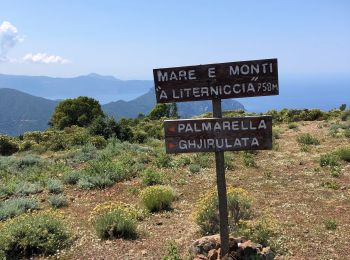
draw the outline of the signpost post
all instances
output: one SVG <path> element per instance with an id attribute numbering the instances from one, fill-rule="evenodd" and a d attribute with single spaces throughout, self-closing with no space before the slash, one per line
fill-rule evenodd
<path id="1" fill-rule="evenodd" d="M 236 62 L 158 69 L 153 70 L 157 103 L 165 103 L 204 100 L 212 100 L 213 112 L 213 118 L 170 120 L 166 120 L 164 124 L 166 151 L 168 153 L 207 152 L 215 152 L 217 187 L 218 191 L 221 249 L 220 253 L 222 257 L 229 253 L 229 241 L 228 218 L 226 186 L 224 163 L 224 151 L 263 150 L 272 148 L 272 116 L 266 116 L 222 118 L 221 99 L 226 98 L 236 98 L 275 95 L 279 95 L 277 59 L 260 60 Z"/>

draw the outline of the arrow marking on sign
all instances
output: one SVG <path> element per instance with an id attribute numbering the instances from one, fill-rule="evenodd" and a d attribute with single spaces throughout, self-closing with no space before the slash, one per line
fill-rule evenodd
<path id="1" fill-rule="evenodd" d="M 172 143 L 168 143 L 168 148 L 171 149 L 175 148 L 176 146 L 176 145 Z"/>
<path id="2" fill-rule="evenodd" d="M 172 126 L 168 128 L 168 131 L 173 133 L 176 132 L 176 127 L 174 126 Z"/>

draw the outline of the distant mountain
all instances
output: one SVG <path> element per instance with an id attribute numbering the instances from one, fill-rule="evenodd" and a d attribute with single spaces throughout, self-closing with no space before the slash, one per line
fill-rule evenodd
<path id="1" fill-rule="evenodd" d="M 0 88 L 9 88 L 14 89 L 36 96 L 38 96 L 53 100 L 65 99 L 85 95 L 92 97 L 100 101 L 102 104 L 117 100 L 131 100 L 147 92 L 153 85 L 153 81 L 149 80 L 133 80 L 123 81 L 110 76 L 104 76 L 93 73 L 92 74 L 70 78 L 58 78 L 42 76 L 30 76 L 8 75 L 0 74 Z"/>
<path id="2" fill-rule="evenodd" d="M 27 131 L 44 130 L 48 128 L 48 123 L 54 109 L 59 102 L 35 96 L 12 89 L 0 89 L 0 133 L 3 133 L 15 136 Z M 156 103 L 154 90 L 152 89 L 145 94 L 131 101 L 121 101 L 111 102 L 102 106 L 103 111 L 110 116 L 112 116 L 118 120 L 123 117 L 134 118 L 140 113 L 148 114 Z M 178 103 L 178 110 L 181 117 L 190 117 L 209 111 L 211 108 L 210 102 L 206 101 L 199 102 L 194 102 Z M 222 105 L 224 109 L 230 110 L 235 109 L 244 109 L 243 105 L 233 100 L 225 100 Z"/>
<path id="3" fill-rule="evenodd" d="M 58 102 L 39 97 L 34 96 L 12 89 L 0 89 L 0 133 L 3 133 L 16 136 L 26 131 L 43 130 L 48 129 L 48 122 L 51 115 Z"/>
<path id="4" fill-rule="evenodd" d="M 150 89 L 149 92 L 133 100 L 127 102 L 125 101 L 119 101 L 113 102 L 103 105 L 103 109 L 107 114 L 112 116 L 117 119 L 119 119 L 122 117 L 128 117 L 132 118 L 136 117 L 141 112 L 147 115 L 155 105 L 156 101 L 154 89 Z M 196 102 L 189 102 L 177 103 L 179 116 L 183 118 L 187 118 L 207 112 L 211 111 L 212 107 L 211 105 L 211 101 L 198 101 Z M 233 110 L 244 109 L 244 106 L 240 103 L 234 100 L 230 99 L 222 100 L 222 110 Z"/>

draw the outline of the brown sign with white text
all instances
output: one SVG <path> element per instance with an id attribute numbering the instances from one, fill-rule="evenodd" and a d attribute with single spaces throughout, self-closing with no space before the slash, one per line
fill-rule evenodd
<path id="1" fill-rule="evenodd" d="M 213 64 L 179 67 L 155 69 L 153 71 L 157 103 L 163 103 L 202 100 L 210 100 L 214 98 L 224 99 L 229 98 L 236 98 L 260 96 L 279 95 L 278 78 L 277 59 L 265 59 L 259 60 L 235 62 Z"/>
<path id="2" fill-rule="evenodd" d="M 207 152 L 229 151 L 252 150 L 263 150 L 272 148 L 272 116 L 248 116 L 246 117 L 222 118 L 194 119 L 176 120 L 166 120 L 164 123 L 166 149 L 167 153 Z"/>

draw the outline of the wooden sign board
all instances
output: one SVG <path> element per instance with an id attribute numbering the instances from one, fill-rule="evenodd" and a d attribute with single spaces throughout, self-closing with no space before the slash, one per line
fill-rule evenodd
<path id="1" fill-rule="evenodd" d="M 279 95 L 277 59 L 258 60 L 224 63 L 190 66 L 169 68 L 162 68 L 153 70 L 157 103 L 163 103 L 202 100 L 234 98 L 275 95 Z"/>
<path id="2" fill-rule="evenodd" d="M 168 153 L 208 152 L 230 151 L 253 150 L 263 150 L 272 149 L 272 116 L 248 116 L 246 117 L 220 118 L 192 119 L 176 120 L 166 120 L 164 123 L 166 151 Z"/>

